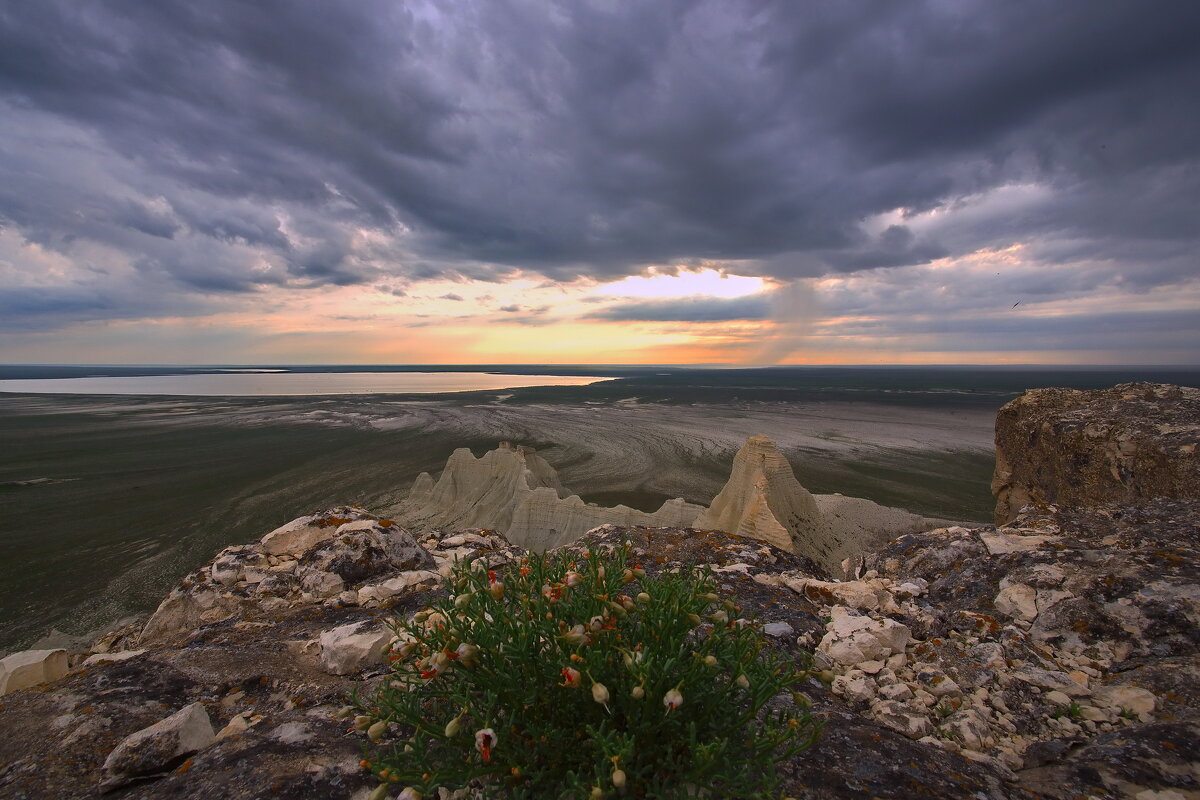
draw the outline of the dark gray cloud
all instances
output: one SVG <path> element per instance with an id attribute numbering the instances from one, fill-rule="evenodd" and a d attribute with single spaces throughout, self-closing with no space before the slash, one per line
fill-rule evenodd
<path id="1" fill-rule="evenodd" d="M 1073 265 L 1079 280 L 1142 291 L 1195 278 L 1200 229 L 1200 56 L 1200 5 L 1063 2 L 796 3 L 789 0 L 667 0 L 653 3 L 264 0 L 256 3 L 9 0 L 0 11 L 0 227 L 68 259 L 78 271 L 60 280 L 59 294 L 39 295 L 18 264 L 0 280 L 30 299 L 25 313 L 42 318 L 127 315 L 128 305 L 103 298 L 143 290 L 193 293 L 209 304 L 282 286 L 313 287 L 387 281 L 388 292 L 431 277 L 502 281 L 518 268 L 554 279 L 621 277 L 649 265 L 737 259 L 744 271 L 783 279 L 910 266 L 1021 241 L 1041 263 Z M 669 310 L 631 302 L 599 313 L 603 319 L 721 319 L 720 304 Z M 1064 278 L 1031 278 L 1024 291 L 1052 296 Z M 973 296 L 976 282 L 949 291 Z M 903 278 L 880 293 L 905 291 Z"/>
<path id="2" fill-rule="evenodd" d="M 1161 363 L 1194 363 L 1200 356 L 1200 311 L 1192 310 L 1104 312 L 1100 313 L 1083 312 L 1045 317 L 1022 313 L 1020 305 L 1009 314 L 997 314 L 984 317 L 961 315 L 934 315 L 850 323 L 838 328 L 837 337 L 883 337 L 884 341 L 900 338 L 913 349 L 927 349 L 948 352 L 1105 352 L 1115 354 L 1131 351 L 1157 355 Z"/>

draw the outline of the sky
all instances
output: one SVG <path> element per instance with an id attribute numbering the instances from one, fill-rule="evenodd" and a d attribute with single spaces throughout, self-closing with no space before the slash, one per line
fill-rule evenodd
<path id="1" fill-rule="evenodd" d="M 1200 5 L 1196 3 L 994 0 L 797 2 L 793 0 L 254 0 L 94 0 L 6 0 L 0 7 L 0 363 L 605 363 L 712 364 L 1035 363 L 1200 364 Z"/>

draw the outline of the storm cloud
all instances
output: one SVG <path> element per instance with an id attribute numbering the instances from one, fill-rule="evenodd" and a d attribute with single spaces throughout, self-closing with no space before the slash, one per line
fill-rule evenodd
<path id="1" fill-rule="evenodd" d="M 179 2 L 9 0 L 0 11 L 0 240 L 2 306 L 10 324 L 25 316 L 41 325 L 139 314 L 198 313 L 275 289 L 385 284 L 395 297 L 410 283 L 434 279 L 504 281 L 520 270 L 556 281 L 617 279 L 654 265 L 717 262 L 779 282 L 876 273 L 868 293 L 831 304 L 864 309 L 923 285 L 926 265 L 1020 244 L 1027 265 L 944 279 L 946 309 L 1032 297 L 1081 298 L 1100 285 L 1135 294 L 1196 281 L 1200 220 L 1200 5 L 1089 2 L 833 3 L 677 0 L 649 3 L 494 1 L 291 0 Z M 600 320 L 762 319 L 770 313 L 758 300 L 621 303 L 591 315 Z M 14 243 L 35 244 L 57 267 L 16 254 Z"/>

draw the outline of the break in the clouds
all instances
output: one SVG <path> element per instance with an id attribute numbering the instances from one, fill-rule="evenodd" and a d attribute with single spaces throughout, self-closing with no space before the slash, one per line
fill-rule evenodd
<path id="1" fill-rule="evenodd" d="M 955 351 L 964 340 L 958 322 L 978 321 L 1021 353 L 1046 345 L 1044 320 L 1058 320 L 1063 353 L 1086 353 L 1090 332 L 1104 333 L 1135 311 L 1137 353 L 1169 360 L 1200 359 L 1194 336 L 1200 242 L 1200 6 L 1194 3 L 991 2 L 594 2 L 307 0 L 177 2 L 9 0 L 0 11 L 0 328 L 14 345 L 8 358 L 67 349 L 82 325 L 240 314 L 245 338 L 254 336 L 251 317 L 294 312 L 312 298 L 359 288 L 359 298 L 387 298 L 396 319 L 427 318 L 415 296 L 460 301 L 477 282 L 493 284 L 492 316 L 536 328 L 564 322 L 511 286 L 587 287 L 640 274 L 706 268 L 765 279 L 767 289 L 747 296 L 587 297 L 578 317 L 594 324 L 671 323 L 704 326 L 757 320 L 756 333 L 872 346 L 913 336 L 923 352 Z M 1015 302 L 1035 313 L 1019 323 L 1004 315 Z M 808 302 L 787 306 L 797 285 Z"/>

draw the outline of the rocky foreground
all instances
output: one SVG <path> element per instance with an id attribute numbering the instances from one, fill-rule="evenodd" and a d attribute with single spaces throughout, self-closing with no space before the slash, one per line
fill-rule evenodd
<path id="1" fill-rule="evenodd" d="M 1139 435 L 1089 392 L 1050 408 L 1027 395 L 1002 411 L 996 437 L 1007 454 L 1002 484 L 1027 487 L 1032 500 L 1001 527 L 947 527 L 903 535 L 845 562 L 847 573 L 749 536 L 700 529 L 601 526 L 567 547 L 605 548 L 626 541 L 651 575 L 695 564 L 711 564 L 725 593 L 785 652 L 813 652 L 819 672 L 802 688 L 825 731 L 817 746 L 781 766 L 789 795 L 798 798 L 1135 798 L 1149 800 L 1200 797 L 1200 504 L 1185 488 L 1200 470 L 1191 444 L 1200 430 L 1196 390 L 1127 385 L 1114 390 L 1137 399 Z M 365 798 L 377 784 L 359 765 L 366 739 L 335 716 L 350 691 L 377 682 L 392 641 L 385 619 L 413 613 L 429 601 L 456 559 L 480 558 L 497 567 L 524 553 L 493 530 L 413 531 L 359 509 L 342 507 L 296 520 L 250 545 L 228 549 L 179 585 L 149 620 L 108 634 L 83 653 L 29 652 L 7 657 L 0 675 L 0 780 L 0 797 Z M 1166 454 L 1132 459 L 1116 479 L 1156 488 L 1153 493 L 1072 500 L 1071 474 L 1057 466 L 1068 446 L 1083 465 L 1118 436 L 1117 452 Z M 1016 455 L 1017 432 L 1032 418 L 1044 459 Z M 1114 434 L 1069 439 L 1083 415 L 1083 425 Z M 1181 480 L 1150 473 L 1162 464 Z"/>

